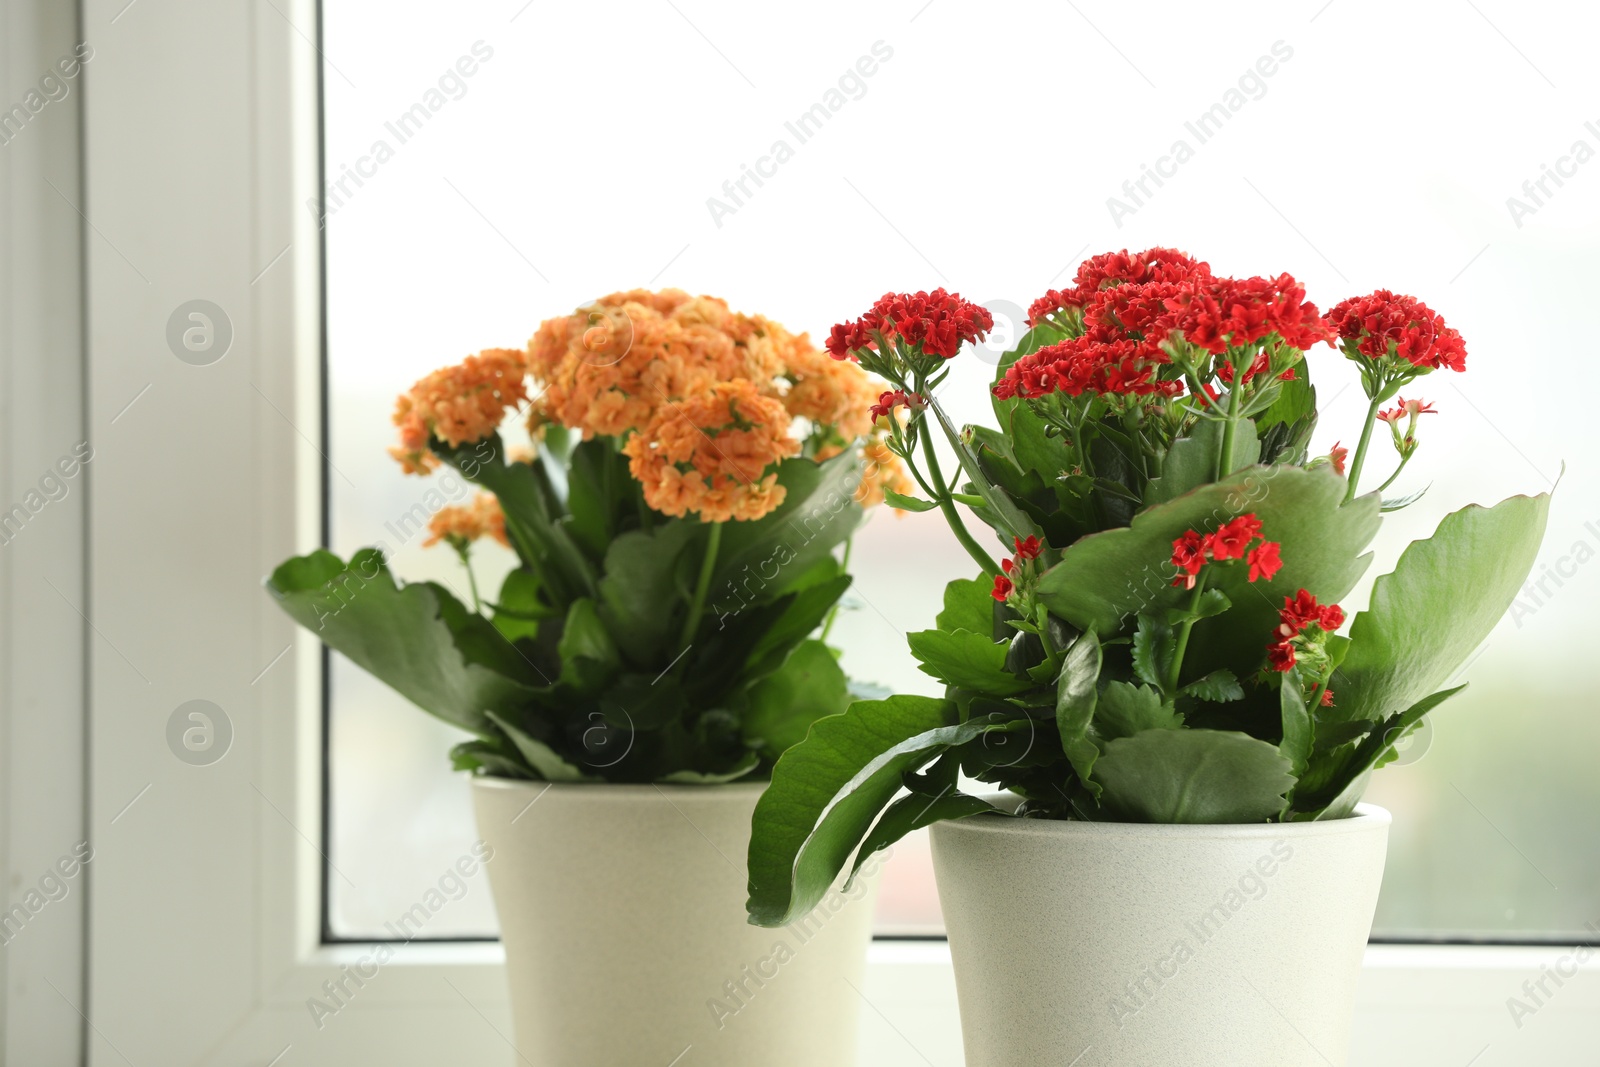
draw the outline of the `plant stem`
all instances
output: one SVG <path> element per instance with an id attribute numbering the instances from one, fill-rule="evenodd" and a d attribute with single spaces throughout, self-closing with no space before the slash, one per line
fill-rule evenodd
<path id="1" fill-rule="evenodd" d="M 1238 381 L 1239 375 L 1236 370 L 1235 379 L 1230 388 L 1228 398 L 1228 408 L 1225 418 L 1224 434 L 1220 452 L 1215 462 L 1213 481 L 1218 481 L 1232 471 L 1223 469 L 1231 464 L 1240 404 L 1241 385 Z"/>
<path id="2" fill-rule="evenodd" d="M 1394 471 L 1386 481 L 1380 485 L 1376 491 L 1380 493 L 1387 489 L 1399 476 L 1405 468 L 1414 452 L 1414 451 L 1403 456 L 1399 464 Z"/>
<path id="3" fill-rule="evenodd" d="M 914 450 L 905 457 L 906 467 L 922 490 L 931 498 L 936 498 L 937 495 L 923 476 L 913 460 Z"/>
<path id="4" fill-rule="evenodd" d="M 1180 625 L 1174 648 L 1172 663 L 1165 679 L 1165 689 L 1168 700 L 1175 700 L 1181 675 L 1181 669 L 1191 631 L 1197 619 L 1197 614 L 1202 596 L 1206 588 L 1206 574 L 1202 572 L 1193 591 L 1188 608 L 1188 616 Z"/>
<path id="5" fill-rule="evenodd" d="M 926 417 L 918 421 L 918 434 L 926 456 L 929 474 L 936 494 L 935 498 L 952 531 L 971 557 L 983 568 L 986 574 L 995 575 L 1002 573 L 999 567 L 989 555 L 975 540 L 965 526 L 951 498 L 935 453 L 934 442 Z"/>
<path id="6" fill-rule="evenodd" d="M 840 602 L 836 600 L 829 612 L 819 639 L 825 643 L 833 627 L 840 610 Z M 841 562 L 841 571 L 847 573 L 853 544 L 853 535 L 845 539 Z"/>
<path id="7" fill-rule="evenodd" d="M 470 592 L 472 597 L 474 611 L 481 614 L 481 601 L 473 570 L 470 563 L 469 550 L 462 544 L 456 547 L 457 554 L 467 574 Z"/>
<path id="8" fill-rule="evenodd" d="M 1359 480 L 1383 398 L 1382 390 L 1375 390 L 1369 406 L 1363 430 L 1349 468 L 1347 489 L 1343 503 L 1349 503 L 1357 493 Z"/>
<path id="9" fill-rule="evenodd" d="M 1329 672 L 1320 679 L 1313 693 L 1308 706 L 1308 713 L 1314 717 L 1321 704 L 1323 695 L 1327 690 L 1331 679 L 1332 671 L 1330 667 Z"/>
<path id="10" fill-rule="evenodd" d="M 696 632 L 705 603 L 719 548 L 722 529 L 722 522 L 709 523 L 707 543 L 689 612 L 680 637 L 680 654 L 688 648 Z"/>

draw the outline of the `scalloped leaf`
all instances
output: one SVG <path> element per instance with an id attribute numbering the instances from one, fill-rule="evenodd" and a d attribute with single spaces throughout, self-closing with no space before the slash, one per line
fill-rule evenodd
<path id="1" fill-rule="evenodd" d="M 444 588 L 432 582 L 397 585 L 377 549 L 363 549 L 353 554 L 348 566 L 333 554 L 321 549 L 281 564 L 265 582 L 267 591 L 290 616 L 334 649 L 432 715 L 482 737 L 493 735 L 485 712 L 512 713 L 538 695 L 544 681 L 535 667 L 483 617 L 467 609 Z"/>
<path id="2" fill-rule="evenodd" d="M 1135 735 L 1149 729 L 1178 729 L 1184 724 L 1184 717 L 1171 706 L 1163 703 L 1159 691 L 1151 686 L 1140 686 L 1113 680 L 1107 684 L 1098 701 L 1094 717 L 1094 733 L 1104 742 Z"/>
<path id="3" fill-rule="evenodd" d="M 1131 821 L 1171 824 L 1240 824 L 1272 820 L 1283 809 L 1285 793 L 1295 785 L 1289 762 L 1275 746 L 1243 733 L 1192 728 L 1174 730 L 1154 729 L 1108 743 L 1094 770 L 1104 789 L 1100 803 L 1109 811 Z"/>
<path id="4" fill-rule="evenodd" d="M 1332 721 L 1362 719 L 1379 720 L 1414 703 L 1444 683 L 1490 634 L 1515 599 L 1535 562 L 1548 520 L 1549 493 L 1514 497 L 1488 508 L 1473 504 L 1445 517 L 1431 538 L 1415 541 L 1403 552 L 1394 571 L 1376 579 L 1369 608 L 1356 616 L 1349 632 L 1351 644 L 1330 685 L 1338 695 L 1337 707 L 1322 716 Z"/>
<path id="5" fill-rule="evenodd" d="M 1009 673 L 1005 668 L 1009 644 L 993 641 L 987 634 L 961 630 L 951 632 L 935 629 L 908 634 L 908 644 L 922 671 L 948 685 L 996 696 L 1016 695 L 1034 688 L 1034 683 Z"/>
<path id="6" fill-rule="evenodd" d="M 1144 502 L 1147 506 L 1165 502 L 1211 481 L 1221 452 L 1226 425 L 1219 419 L 1203 418 L 1190 429 L 1189 434 L 1174 441 L 1163 459 L 1160 474 L 1145 485 Z M 1243 418 L 1236 429 L 1232 456 L 1223 458 L 1223 472 L 1229 474 L 1256 463 L 1260 455 L 1260 446 L 1254 422 Z"/>
<path id="7" fill-rule="evenodd" d="M 1243 689 L 1234 673 L 1223 667 L 1182 687 L 1181 693 L 1203 700 L 1214 702 L 1228 702 L 1241 700 L 1245 697 Z"/>

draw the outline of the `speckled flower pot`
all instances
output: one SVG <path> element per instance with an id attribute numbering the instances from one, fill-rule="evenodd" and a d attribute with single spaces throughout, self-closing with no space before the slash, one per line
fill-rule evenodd
<path id="1" fill-rule="evenodd" d="M 1346 1067 L 1357 980 L 1384 870 L 1389 814 L 1366 804 L 1350 819 L 1285 825 L 1161 825 L 1070 822 L 978 816 L 932 827 L 933 859 L 953 956 L 968 1067 Z"/>
<path id="2" fill-rule="evenodd" d="M 871 928 L 875 879 L 828 897 L 809 918 L 775 931 L 746 923 L 746 857 L 752 812 L 765 783 L 697 786 L 551 784 L 479 778 L 472 783 L 479 833 L 494 853 L 487 866 L 501 926 L 520 1067 L 625 1067 L 632 1064 L 683 1067 L 849 1067 L 856 1062 L 858 995 Z"/>

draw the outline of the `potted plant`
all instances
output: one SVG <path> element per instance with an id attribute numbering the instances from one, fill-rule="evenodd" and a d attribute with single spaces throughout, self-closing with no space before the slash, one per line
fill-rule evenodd
<path id="1" fill-rule="evenodd" d="M 851 582 L 836 554 L 871 507 L 905 478 L 866 411 L 875 390 L 860 368 L 839 363 L 775 322 L 677 291 L 617 293 L 541 326 L 525 350 L 491 349 L 427 376 L 397 401 L 395 456 L 410 474 L 450 467 L 484 491 L 471 505 L 436 510 L 430 541 L 458 552 L 472 593 L 470 606 L 436 582 L 396 583 L 379 549 L 362 549 L 346 562 L 323 550 L 283 563 L 266 585 L 293 619 L 418 705 L 472 735 L 452 751 L 456 768 L 469 771 L 505 948 L 521 1061 L 533 1065 L 670 1063 L 692 1046 L 695 1065 L 853 1063 L 856 996 L 872 916 L 865 886 L 829 896 L 780 936 L 740 922 L 751 811 L 779 755 L 819 717 L 843 711 L 850 693 L 833 651 L 814 635 Z M 489 537 L 514 550 L 516 562 L 492 596 L 481 595 L 472 565 L 473 545 Z M 534 450 L 513 450 L 499 432 L 513 413 L 523 418 Z"/>
<path id="2" fill-rule="evenodd" d="M 1340 603 L 1361 580 L 1381 516 L 1418 498 L 1383 496 L 1417 452 L 1419 421 L 1433 406 L 1404 396 L 1428 373 L 1464 369 L 1463 340 L 1420 301 L 1380 290 L 1320 314 L 1292 277 L 1230 279 L 1173 250 L 1095 256 L 1080 267 L 1073 286 L 1033 303 L 1029 332 L 1002 362 L 992 392 L 998 428 L 952 426 L 934 395 L 960 345 L 991 328 L 986 311 L 945 292 L 885 295 L 863 318 L 834 328 L 828 347 L 891 382 L 878 407 L 891 451 L 905 459 L 924 496 L 891 498 L 898 507 L 941 510 L 983 574 L 949 584 L 934 628 L 909 635 L 911 654 L 946 687 L 943 699 L 904 695 L 852 704 L 782 756 L 757 810 L 750 852 L 752 922 L 775 926 L 807 911 L 840 870 L 928 824 L 961 1005 L 968 1067 L 1057 1064 L 1283 1067 L 1345 1064 L 1356 981 L 1383 871 L 1389 814 L 1358 803 L 1371 771 L 1394 758 L 1396 744 L 1462 686 L 1440 688 L 1494 626 L 1529 573 L 1546 523 L 1545 494 L 1450 513 L 1431 538 L 1412 543 L 1349 625 Z M 1354 451 L 1308 452 L 1318 410 L 1306 353 L 1327 342 L 1355 365 L 1369 404 Z M 1006 554 L 998 562 L 955 509 L 958 503 L 993 531 Z M 941 437 L 958 457 L 964 485 L 948 484 L 932 448 Z M 1362 473 L 1392 447 L 1393 473 L 1362 483 Z"/>

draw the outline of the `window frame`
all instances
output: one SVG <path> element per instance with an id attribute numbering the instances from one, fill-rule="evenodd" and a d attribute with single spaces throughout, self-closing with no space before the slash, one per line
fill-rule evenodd
<path id="1" fill-rule="evenodd" d="M 108 435 L 87 488 L 87 602 L 89 839 L 97 846 L 89 889 L 85 1063 L 277 1063 L 292 1047 L 298 1067 L 360 1059 L 393 1063 L 511 1062 L 509 1009 L 497 943 L 411 943 L 319 1030 L 305 1002 L 371 950 L 366 943 L 325 943 L 323 919 L 324 725 L 321 645 L 272 605 L 257 583 L 279 560 L 323 543 L 323 286 L 321 240 L 312 210 L 320 181 L 319 16 L 316 0 L 174 5 L 82 0 L 82 34 L 97 46 L 83 92 L 87 433 Z M 1600 1001 L 1600 983 L 1574 983 L 1521 1030 L 1512 1026 L 1504 1001 L 1562 955 L 1560 947 L 1371 945 L 1359 999 L 1355 1061 L 1375 1065 L 1468 1061 L 1516 1034 L 1515 1062 L 1576 1053 Z M 863 1020 L 864 1063 L 959 1063 L 959 1031 L 947 945 L 928 941 L 881 941 L 872 946 Z M 224 706 L 233 723 L 233 747 L 222 761 L 197 769 L 171 757 L 161 729 L 175 705 L 199 696 Z M 160 341 L 171 309 L 198 296 L 227 308 L 235 335 L 228 355 L 208 368 L 180 363 Z M 8 587 L 5 608 L 11 622 L 35 606 Z M 209 506 L 201 522 L 171 522 L 202 499 Z M 25 814 L 14 800 L 3 813 L 13 829 Z M 62 1062 L 78 1058 L 62 1038 Z"/>
<path id="2" fill-rule="evenodd" d="M 51 500 L 20 529 L 0 533 L 0 763 L 0 862 L 8 911 L 86 837 L 84 759 L 85 620 L 78 610 L 84 605 L 85 500 L 92 464 L 66 480 L 67 495 Z M 80 201 L 80 86 L 73 86 L 0 144 L 0 508 L 8 513 L 84 437 L 81 222 L 72 205 Z M 87 869 L 78 869 L 62 899 L 51 901 L 21 928 L 0 936 L 0 1063 L 80 1062 L 83 1054 L 84 932 Z M 76 7 L 42 0 L 0 0 L 0 81 L 9 107 L 81 39 Z"/>

